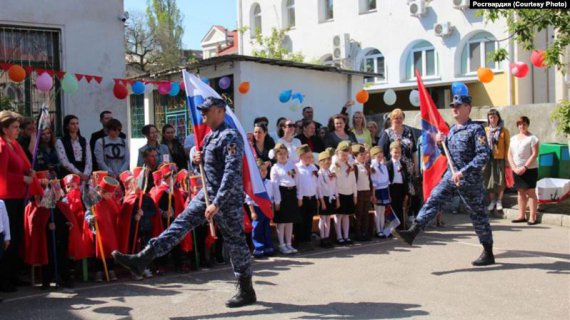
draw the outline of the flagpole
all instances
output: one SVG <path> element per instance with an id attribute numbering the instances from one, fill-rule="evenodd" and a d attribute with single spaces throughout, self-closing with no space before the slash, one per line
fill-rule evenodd
<path id="1" fill-rule="evenodd" d="M 207 208 L 210 204 L 209 196 L 208 196 L 206 184 L 205 173 L 202 162 L 201 161 L 199 165 L 200 173 L 203 183 L 203 188 L 206 206 Z M 208 220 L 210 228 L 210 232 L 213 238 L 217 240 L 217 237 L 214 223 L 213 218 L 210 220 Z"/>
<path id="2" fill-rule="evenodd" d="M 146 191 L 148 184 L 148 173 L 146 169 L 146 165 L 143 168 L 143 173 L 140 174 L 144 174 L 144 178 L 145 184 L 144 182 L 144 187 L 141 189 L 140 196 L 138 203 L 138 210 L 142 209 L 142 205 L 143 197 Z M 132 254 L 134 254 L 136 246 L 138 236 L 138 232 L 140 224 L 140 219 L 136 220 L 136 221 L 133 240 L 133 245 L 131 251 Z"/>

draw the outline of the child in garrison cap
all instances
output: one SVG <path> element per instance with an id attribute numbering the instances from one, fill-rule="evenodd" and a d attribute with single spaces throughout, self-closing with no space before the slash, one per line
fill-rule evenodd
<path id="1" fill-rule="evenodd" d="M 318 158 L 320 169 L 318 173 L 318 181 L 320 193 L 320 209 L 319 213 L 320 217 L 319 222 L 320 242 L 320 246 L 324 248 L 331 248 L 333 245 L 330 239 L 330 224 L 331 216 L 340 206 L 338 190 L 336 183 L 336 175 L 330 171 L 332 161 L 331 159 L 334 149 L 330 148 L 320 153 Z"/>
<path id="2" fill-rule="evenodd" d="M 282 254 L 289 254 L 298 252 L 292 245 L 293 223 L 299 223 L 301 217 L 297 198 L 298 192 L 298 178 L 297 171 L 294 164 L 289 159 L 289 152 L 286 146 L 281 143 L 277 143 L 273 150 L 276 157 L 277 161 L 271 169 L 270 178 L 279 190 L 279 196 L 275 200 L 275 212 L 274 221 L 277 225 L 277 232 L 279 243 L 279 249 Z"/>
<path id="3" fill-rule="evenodd" d="M 320 198 L 318 184 L 318 168 L 312 163 L 315 161 L 310 148 L 306 143 L 297 148 L 296 152 L 300 159 L 296 166 L 298 177 L 297 198 L 301 213 L 301 221 L 294 226 L 295 239 L 297 244 L 308 244 L 307 248 L 310 249 L 310 246 L 312 230 L 313 216 L 317 213 L 317 198 Z"/>
<path id="4" fill-rule="evenodd" d="M 384 159 L 384 154 L 382 149 L 376 146 L 369 151 L 372 158 L 371 165 L 371 179 L 373 186 L 373 202 L 375 210 L 375 218 L 376 236 L 380 238 L 385 238 L 385 234 L 383 233 L 385 220 L 385 207 L 390 205 L 390 198 L 389 187 L 390 183 L 388 171 L 386 167 L 383 163 Z"/>
<path id="5" fill-rule="evenodd" d="M 368 152 L 364 146 L 360 144 L 354 144 L 351 148 L 352 154 L 355 159 L 354 168 L 357 184 L 357 196 L 358 200 L 356 206 L 356 235 L 355 240 L 360 241 L 370 241 L 368 229 L 369 229 L 369 212 L 371 196 L 371 189 L 372 189 L 370 177 L 370 166 L 367 161 L 368 156 Z"/>
<path id="6" fill-rule="evenodd" d="M 357 201 L 357 186 L 354 168 L 349 162 L 350 152 L 351 151 L 349 142 L 343 141 L 338 144 L 336 151 L 337 160 L 331 171 L 336 175 L 336 182 L 339 195 L 340 205 L 335 217 L 335 226 L 337 237 L 337 243 L 340 245 L 348 245 L 353 243 L 349 236 L 350 220 L 350 215 L 354 214 Z"/>

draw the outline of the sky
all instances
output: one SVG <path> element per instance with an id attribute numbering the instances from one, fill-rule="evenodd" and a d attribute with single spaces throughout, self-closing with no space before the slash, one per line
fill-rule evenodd
<path id="1" fill-rule="evenodd" d="M 212 25 L 221 25 L 231 30 L 237 28 L 237 0 L 176 0 L 179 8 L 183 16 L 183 25 L 184 29 L 183 44 L 183 49 L 201 49 L 200 42 Z M 144 13 L 147 5 L 147 0 L 124 0 L 124 5 L 125 11 L 132 13 L 137 11 Z"/>

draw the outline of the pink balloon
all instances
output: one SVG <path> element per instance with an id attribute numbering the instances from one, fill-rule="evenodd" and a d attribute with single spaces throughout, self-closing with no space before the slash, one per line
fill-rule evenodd
<path id="1" fill-rule="evenodd" d="M 516 62 L 510 65 L 511 74 L 516 77 L 519 78 L 524 78 L 528 73 L 530 68 L 529 68 L 528 64 L 527 64 L 523 62 Z"/>
<path id="2" fill-rule="evenodd" d="M 46 72 L 45 72 L 41 74 L 41 75 L 37 77 L 36 82 L 36 88 L 41 91 L 43 92 L 47 92 L 52 88 L 53 84 L 53 78 Z"/>
<path id="3" fill-rule="evenodd" d="M 164 95 L 168 94 L 170 92 L 171 86 L 169 82 L 164 82 L 159 84 L 158 89 L 159 94 Z"/>

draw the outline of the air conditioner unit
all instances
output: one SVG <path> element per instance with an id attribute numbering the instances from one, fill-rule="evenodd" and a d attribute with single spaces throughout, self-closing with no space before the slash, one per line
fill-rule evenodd
<path id="1" fill-rule="evenodd" d="M 454 29 L 453 26 L 451 26 L 450 22 L 442 22 L 435 24 L 434 29 L 435 35 L 440 37 L 444 37 L 448 36 L 452 34 Z"/>
<path id="2" fill-rule="evenodd" d="M 426 7 L 425 0 L 413 0 L 408 3 L 409 9 L 410 14 L 411 16 L 420 17 L 426 14 L 427 9 Z"/>
<path id="3" fill-rule="evenodd" d="M 347 33 L 341 35 L 337 35 L 333 37 L 333 60 L 337 61 L 339 60 L 343 60 L 349 58 L 350 46 L 350 35 Z"/>
<path id="4" fill-rule="evenodd" d="M 468 9 L 470 5 L 470 0 L 452 0 L 453 7 L 456 9 L 463 10 Z"/>

